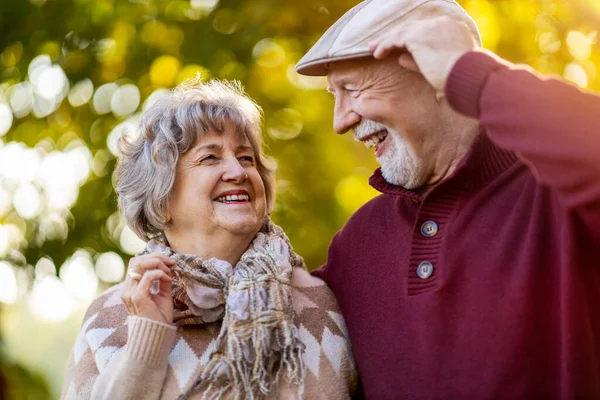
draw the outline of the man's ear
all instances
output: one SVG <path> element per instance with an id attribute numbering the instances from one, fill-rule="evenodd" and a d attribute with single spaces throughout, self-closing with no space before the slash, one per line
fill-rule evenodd
<path id="1" fill-rule="evenodd" d="M 402 52 L 398 57 L 398 62 L 400 66 L 414 72 L 420 73 L 420 70 L 417 64 L 412 56 L 409 52 Z"/>

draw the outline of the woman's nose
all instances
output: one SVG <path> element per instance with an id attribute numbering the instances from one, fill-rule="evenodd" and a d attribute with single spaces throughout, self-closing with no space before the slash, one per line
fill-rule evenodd
<path id="1" fill-rule="evenodd" d="M 232 181 L 238 183 L 245 181 L 248 177 L 245 168 L 242 166 L 237 158 L 234 157 L 227 160 L 225 164 L 225 170 L 221 178 L 225 181 Z"/>

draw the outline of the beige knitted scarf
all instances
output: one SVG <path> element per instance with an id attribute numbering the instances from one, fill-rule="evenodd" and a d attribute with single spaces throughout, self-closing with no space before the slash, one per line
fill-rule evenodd
<path id="1" fill-rule="evenodd" d="M 293 252 L 289 240 L 281 228 L 275 225 L 267 218 L 260 231 L 234 268 L 227 262 L 213 258 L 206 260 L 194 255 L 177 254 L 161 242 L 154 240 L 149 242 L 144 253 L 161 252 L 176 260 L 176 264 L 173 268 L 172 294 L 175 308 L 174 321 L 177 325 L 204 324 L 223 320 L 216 347 L 205 370 L 191 390 L 182 397 L 186 398 L 195 390 L 204 389 L 206 399 L 216 399 L 226 394 L 236 399 L 262 399 L 278 387 L 279 380 L 284 379 L 293 387 L 298 388 L 298 397 L 302 399 L 305 368 L 303 355 L 305 347 L 298 338 L 298 330 L 294 322 L 290 282 L 293 268 L 305 268 L 302 258 Z"/>

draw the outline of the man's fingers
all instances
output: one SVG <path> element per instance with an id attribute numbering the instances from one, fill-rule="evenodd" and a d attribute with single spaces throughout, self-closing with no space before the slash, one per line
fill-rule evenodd
<path id="1" fill-rule="evenodd" d="M 370 50 L 373 51 L 373 57 L 377 59 L 382 59 L 388 56 L 392 51 L 405 48 L 405 43 L 398 38 L 389 36 L 377 42 L 372 42 L 373 45 L 369 45 Z"/>

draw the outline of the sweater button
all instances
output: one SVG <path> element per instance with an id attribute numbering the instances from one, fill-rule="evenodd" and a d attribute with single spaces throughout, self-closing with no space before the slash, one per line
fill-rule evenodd
<path id="1" fill-rule="evenodd" d="M 425 237 L 430 238 L 436 235 L 437 234 L 439 229 L 437 223 L 433 221 L 427 221 L 421 225 L 421 234 Z"/>
<path id="2" fill-rule="evenodd" d="M 424 261 L 419 264 L 416 271 L 419 278 L 424 279 L 424 280 L 429 278 L 433 274 L 434 268 L 432 263 L 428 261 Z"/>

